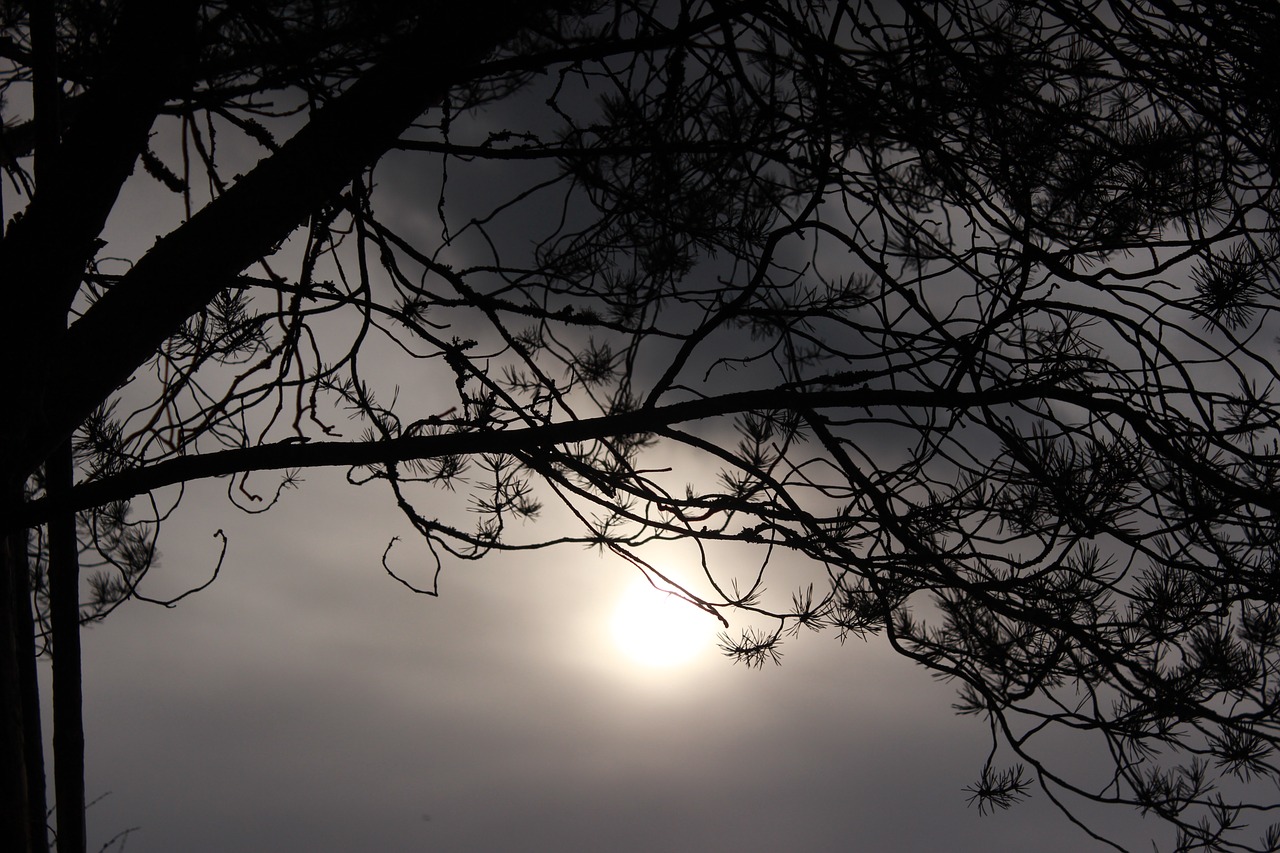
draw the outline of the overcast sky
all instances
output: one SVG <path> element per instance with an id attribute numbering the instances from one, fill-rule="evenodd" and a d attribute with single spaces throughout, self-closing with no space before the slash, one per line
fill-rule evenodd
<path id="1" fill-rule="evenodd" d="M 250 518 L 228 510 L 214 483 L 192 489 L 182 514 L 166 529 L 163 563 L 148 582 L 150 595 L 171 594 L 204 579 L 217 557 L 219 528 L 231 537 L 223 574 L 212 587 L 171 610 L 133 602 L 84 638 L 89 797 L 105 797 L 90 810 L 91 850 L 128 828 L 127 851 L 552 851 L 1009 850 L 1070 851 L 1090 849 L 1088 839 L 1053 812 L 1042 794 L 1011 811 L 981 818 L 962 792 L 981 766 L 986 741 L 981 722 L 950 714 L 951 691 L 875 642 L 838 645 L 832 637 L 811 635 L 787 645 L 783 666 L 756 671 L 733 665 L 710 646 L 688 666 L 645 669 L 617 651 L 609 626 L 615 603 L 632 576 L 619 562 L 574 549 L 525 558 L 498 557 L 447 571 L 439 600 L 412 595 L 383 573 L 378 558 L 390 535 L 403 534 L 385 491 L 345 487 L 334 474 L 313 473 L 303 489 L 267 515 Z M 1142 848 L 1144 824 L 1134 817 L 1127 838 Z"/>

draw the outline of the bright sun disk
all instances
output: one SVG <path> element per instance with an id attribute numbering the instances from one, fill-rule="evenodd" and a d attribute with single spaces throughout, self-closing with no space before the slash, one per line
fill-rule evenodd
<path id="1" fill-rule="evenodd" d="M 672 594 L 654 589 L 647 581 L 640 579 L 629 586 L 621 596 L 612 618 L 612 631 L 616 646 L 634 662 L 651 667 L 670 667 L 686 663 L 710 646 L 718 624 L 714 617 Z"/>

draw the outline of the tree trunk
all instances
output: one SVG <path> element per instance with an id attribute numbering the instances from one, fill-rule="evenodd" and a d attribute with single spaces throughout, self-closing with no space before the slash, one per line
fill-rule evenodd
<path id="1" fill-rule="evenodd" d="M 49 589 L 52 642 L 52 680 L 55 810 L 58 853 L 85 853 L 87 845 L 85 816 L 84 747 L 82 707 L 78 547 L 75 512 L 65 510 L 49 522 Z M 69 492 L 73 484 L 74 468 L 70 442 L 64 444 L 46 466 L 47 484 L 52 498 Z"/>
<path id="2" fill-rule="evenodd" d="M 47 849 L 46 808 L 42 737 L 27 554 L 28 540 L 26 530 L 4 535 L 0 558 L 0 848 L 19 853 L 44 853 Z"/>

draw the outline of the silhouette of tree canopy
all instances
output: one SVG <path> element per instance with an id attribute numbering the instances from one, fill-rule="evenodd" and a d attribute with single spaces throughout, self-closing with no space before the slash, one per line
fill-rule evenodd
<path id="1" fill-rule="evenodd" d="M 6 503 L 6 708 L 31 700 L 24 624 L 44 638 L 52 524 L 71 515 L 87 577 L 80 618 L 90 620 L 145 592 L 157 532 L 176 503 L 147 495 L 197 478 L 224 477 L 230 501 L 256 513 L 313 466 L 344 466 L 353 484 L 389 489 L 429 555 L 425 576 L 389 545 L 382 564 L 407 587 L 432 594 L 451 561 L 556 545 L 592 545 L 745 630 L 723 635 L 725 652 L 750 666 L 780 660 L 785 640 L 808 629 L 881 640 L 959 687 L 958 710 L 989 721 L 991 754 L 969 789 L 979 810 L 1009 807 L 1037 789 L 1071 817 L 1095 804 L 1129 805 L 1164 821 L 1174 849 L 1277 850 L 1275 749 L 1280 738 L 1280 416 L 1275 395 L 1280 68 L 1268 54 L 1280 35 L 1280 12 L 1269 2 L 642 0 L 436 4 L 342 0 L 65 0 L 45 35 L 18 5 L 3 5 L 5 218 L 0 346 L 14 375 L 0 427 Z M 685 542 L 705 576 L 683 587 L 646 559 L 646 544 Z M 7 753 L 36 762 L 20 716 L 5 731 Z M 49 462 L 69 440 L 75 479 L 57 487 Z M 1101 756 L 1087 774 L 1054 763 L 1065 748 Z M 470 522 L 442 509 L 466 495 Z"/>

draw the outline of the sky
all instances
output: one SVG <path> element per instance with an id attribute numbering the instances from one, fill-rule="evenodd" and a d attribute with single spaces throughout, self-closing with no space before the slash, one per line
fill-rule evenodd
<path id="1" fill-rule="evenodd" d="M 950 713 L 952 691 L 874 641 L 838 644 L 831 635 L 809 635 L 787 645 L 782 665 L 754 671 L 731 663 L 709 642 L 689 664 L 656 670 L 633 662 L 616 647 L 610 625 L 617 599 L 634 577 L 624 566 L 588 551 L 570 550 L 512 559 L 503 555 L 446 571 L 439 599 L 412 595 L 384 573 L 378 559 L 388 537 L 404 533 L 384 492 L 346 487 L 333 472 L 312 472 L 303 488 L 265 516 L 247 517 L 227 507 L 215 484 L 197 484 L 164 534 L 162 563 L 147 582 L 149 595 L 175 594 L 206 579 L 220 548 L 213 531 L 224 529 L 231 544 L 218 582 L 172 609 L 133 602 L 84 635 L 88 789 L 91 850 L 125 830 L 128 851 L 551 851 L 1004 850 L 1073 851 L 1090 849 L 1086 838 L 1053 811 L 1042 794 L 1008 812 L 985 816 L 966 806 L 963 787 L 975 779 L 987 744 L 982 722 Z M 1125 827 L 1140 847 L 1144 824 L 1136 818 Z"/>
<path id="2" fill-rule="evenodd" d="M 227 851 L 658 851 L 1077 851 L 1101 848 L 1054 810 L 1043 792 L 1009 811 L 983 816 L 965 803 L 990 746 L 983 721 L 953 714 L 954 690 L 892 652 L 883 640 L 837 642 L 833 634 L 807 634 L 785 644 L 782 665 L 752 670 L 725 659 L 709 636 L 687 664 L 654 669 L 631 660 L 615 643 L 614 610 L 637 573 L 622 561 L 572 546 L 446 566 L 438 598 L 414 595 L 384 572 L 379 559 L 392 536 L 404 539 L 394 563 L 419 580 L 428 580 L 388 489 L 349 487 L 339 471 L 312 471 L 268 513 L 250 517 L 229 506 L 222 481 L 191 484 L 160 539 L 161 559 L 142 591 L 161 600 L 203 583 L 218 561 L 221 530 L 230 543 L 217 582 L 172 609 L 133 601 L 83 635 L 90 845 L 140 853 Z M 129 186 L 111 228 L 109 252 L 131 257 L 173 226 L 173 202 L 144 180 Z M 384 210 L 424 235 L 438 233 L 432 187 L 388 179 Z M 1084 815 L 1132 848 L 1148 849 L 1151 832 L 1167 844 L 1167 830 L 1132 813 L 1111 811 Z M 452 175 L 455 195 L 496 193 L 502 176 L 481 174 L 472 185 Z M 657 567 L 685 578 L 697 568 L 677 549 L 668 550 Z M 458 498 L 437 491 L 431 513 L 457 511 Z M 814 566 L 780 565 L 784 575 L 802 577 Z M 1077 766 L 1089 757 L 1063 753 L 1063 766 Z"/>

